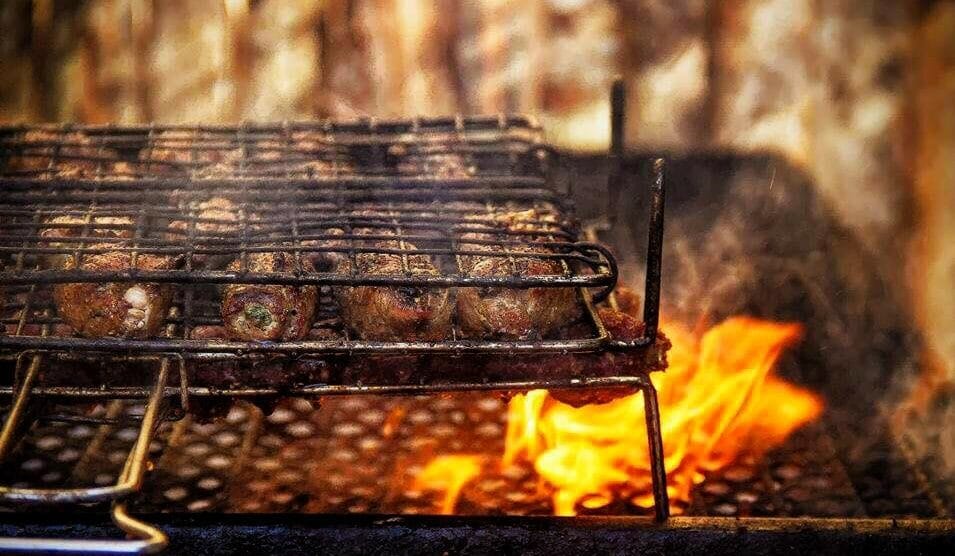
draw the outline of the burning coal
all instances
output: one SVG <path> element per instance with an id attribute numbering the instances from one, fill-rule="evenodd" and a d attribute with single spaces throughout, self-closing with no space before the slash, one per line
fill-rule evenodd
<path id="1" fill-rule="evenodd" d="M 797 428 L 819 417 L 824 405 L 817 395 L 774 375 L 774 366 L 781 353 L 800 339 L 801 327 L 797 324 L 777 323 L 746 317 L 733 317 L 699 334 L 671 323 L 664 328 L 673 343 L 667 372 L 652 377 L 659 392 L 669 494 L 677 512 L 680 503 L 689 501 L 692 488 L 704 479 L 705 473 L 727 466 L 744 454 L 758 456 L 783 442 Z M 546 390 L 534 390 L 510 400 L 505 450 L 500 463 L 505 468 L 522 460 L 532 463 L 545 488 L 552 493 L 553 510 L 556 515 L 575 515 L 579 510 L 603 507 L 618 499 L 643 507 L 652 506 L 650 463 L 644 421 L 642 393 L 622 398 L 609 403 L 575 408 L 553 399 Z M 441 512 L 450 513 L 463 486 L 481 474 L 480 455 L 456 455 L 436 457 L 417 478 L 417 487 L 442 491 Z"/>

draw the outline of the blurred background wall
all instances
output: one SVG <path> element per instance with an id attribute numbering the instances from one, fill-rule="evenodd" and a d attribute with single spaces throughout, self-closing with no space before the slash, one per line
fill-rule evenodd
<path id="1" fill-rule="evenodd" d="M 874 0 L 529 0 L 520 2 L 433 0 L 100 0 L 96 1 L 14 0 L 0 5 L 0 120 L 7 122 L 218 122 L 516 112 L 536 114 L 559 146 L 582 151 L 605 149 L 608 142 L 608 87 L 615 74 L 625 78 L 630 92 L 627 138 L 629 148 L 677 154 L 703 151 L 769 152 L 805 170 L 841 220 L 899 277 L 910 282 L 917 313 L 943 369 L 955 368 L 955 87 L 955 1 Z"/>

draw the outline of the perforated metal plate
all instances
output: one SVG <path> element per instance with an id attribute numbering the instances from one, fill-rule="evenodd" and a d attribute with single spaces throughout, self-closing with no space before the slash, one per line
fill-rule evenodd
<path id="1" fill-rule="evenodd" d="M 134 505 L 138 511 L 269 513 L 436 513 L 440 506 L 440 493 L 415 489 L 414 478 L 434 456 L 453 454 L 481 454 L 482 474 L 464 487 L 455 511 L 465 514 L 551 514 L 550 492 L 527 463 L 500 469 L 506 414 L 506 403 L 492 394 L 476 393 L 406 398 L 359 396 L 325 398 L 319 411 L 314 403 L 299 398 L 282 401 L 268 417 L 249 403 L 236 404 L 225 417 L 204 424 L 189 418 L 161 426 L 150 453 L 155 465 Z M 952 515 L 951 501 L 938 493 L 882 433 L 873 435 L 865 447 L 848 455 L 829 432 L 835 426 L 828 420 L 802 428 L 782 447 L 758 461 L 747 457 L 720 471 L 712 473 L 695 490 L 684 512 L 696 516 L 937 517 Z M 17 473 L 19 486 L 61 487 L 114 482 L 137 431 L 135 423 L 102 426 L 79 423 L 37 423 L 0 473 Z M 95 410 L 93 415 L 119 418 L 142 410 L 134 403 L 116 403 Z M 620 501 L 603 508 L 581 511 L 593 514 L 649 514 L 648 510 Z"/>

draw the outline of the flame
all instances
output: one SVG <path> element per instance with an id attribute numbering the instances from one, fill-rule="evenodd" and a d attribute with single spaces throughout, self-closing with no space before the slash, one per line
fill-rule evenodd
<path id="1" fill-rule="evenodd" d="M 815 394 L 786 382 L 771 373 L 780 353 L 799 339 L 801 328 L 796 324 L 776 323 L 745 317 L 734 317 L 706 331 L 700 338 L 680 326 L 666 325 L 666 333 L 673 343 L 667 372 L 653 377 L 659 394 L 669 495 L 674 502 L 688 502 L 693 485 L 703 481 L 704 473 L 727 465 L 743 453 L 758 454 L 782 442 L 794 429 L 818 417 L 824 405 Z M 606 404 L 575 408 L 550 398 L 546 391 L 539 390 L 515 396 L 509 404 L 508 425 L 503 465 L 507 466 L 522 458 L 532 462 L 537 473 L 552 489 L 555 515 L 575 515 L 579 505 L 595 509 L 623 496 L 639 506 L 652 506 L 650 463 L 645 430 L 642 394 L 621 398 Z"/>
<path id="2" fill-rule="evenodd" d="M 440 505 L 440 514 L 445 515 L 453 514 L 461 489 L 470 481 L 482 473 L 481 456 L 464 454 L 455 454 L 453 455 L 441 455 L 430 461 L 420 473 L 415 478 L 414 486 L 415 490 L 426 490 L 443 491 L 443 495 Z"/>

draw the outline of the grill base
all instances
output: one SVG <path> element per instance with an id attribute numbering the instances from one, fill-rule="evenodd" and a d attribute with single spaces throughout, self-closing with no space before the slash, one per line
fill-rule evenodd
<path id="1" fill-rule="evenodd" d="M 325 553 L 346 554 L 424 554 L 449 553 L 499 554 L 510 553 L 533 554 L 628 553 L 669 554 L 886 554 L 951 554 L 955 549 L 955 522 L 948 520 L 848 520 L 842 519 L 672 518 L 661 526 L 650 519 L 636 517 L 620 518 L 598 517 L 558 518 L 542 517 L 468 518 L 431 516 L 297 515 L 164 514 L 141 516 L 161 526 L 178 552 L 198 554 L 239 554 L 260 552 L 265 545 L 271 552 L 288 555 Z M 86 515 L 65 520 L 60 516 L 16 515 L 0 524 L 0 535 L 81 535 L 86 538 L 103 538 L 115 532 L 107 521 Z"/>
<path id="2" fill-rule="evenodd" d="M 333 397 L 322 400 L 321 409 L 301 398 L 283 400 L 269 417 L 248 403 L 236 404 L 224 419 L 202 424 L 190 418 L 163 425 L 149 451 L 156 465 L 130 508 L 137 513 L 201 512 L 271 514 L 426 514 L 438 512 L 441 493 L 414 490 L 413 479 L 435 455 L 475 453 L 482 457 L 483 473 L 464 487 L 455 511 L 469 515 L 549 515 L 552 511 L 549 493 L 526 463 L 500 471 L 498 464 L 504 441 L 506 405 L 497 395 L 485 393 L 457 393 L 452 395 L 405 398 L 372 396 Z M 731 466 L 712 473 L 694 489 L 691 501 L 679 509 L 693 517 L 884 518 L 947 518 L 955 512 L 955 502 L 924 478 L 939 475 L 923 468 L 931 463 L 907 460 L 905 450 L 886 433 L 862 435 L 846 426 L 850 419 L 834 409 L 823 420 L 798 430 L 783 446 L 760 459 L 742 458 Z M 134 424 L 97 427 L 81 423 L 42 423 L 34 426 L 19 450 L 0 472 L 22 478 L 21 487 L 63 487 L 114 482 L 138 430 Z M 583 515 L 650 515 L 651 510 L 620 502 L 600 509 L 580 509 Z M 100 417 L 139 413 L 134 402 L 118 402 L 101 410 Z M 878 420 L 854 426 L 871 431 L 889 430 Z"/>

